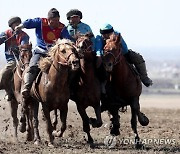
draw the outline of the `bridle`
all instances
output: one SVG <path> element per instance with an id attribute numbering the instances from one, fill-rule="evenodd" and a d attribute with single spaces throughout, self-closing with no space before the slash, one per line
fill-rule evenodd
<path id="1" fill-rule="evenodd" d="M 87 37 L 82 37 L 76 41 L 76 44 L 77 48 L 78 46 L 81 42 L 85 44 L 86 48 L 85 49 L 81 49 L 81 47 L 79 47 L 79 50 L 81 50 L 81 53 L 78 53 L 81 58 L 82 58 L 84 53 L 90 51 L 91 51 L 92 47 L 92 43 L 90 44 L 87 43 L 86 38 Z"/>
<path id="2" fill-rule="evenodd" d="M 68 62 L 70 58 L 72 55 L 76 55 L 75 52 L 71 52 L 66 58 L 60 53 L 58 53 L 59 58 L 60 60 L 56 62 L 59 64 L 65 66 L 69 66 L 70 64 Z M 68 43 L 62 43 L 64 44 L 59 44 L 58 47 L 59 50 L 60 48 L 60 46 L 63 45 L 68 45 L 76 49 L 76 46 L 74 45 L 72 45 Z M 54 68 L 58 71 L 59 71 L 57 67 L 55 65 L 53 60 L 53 64 L 52 64 Z"/>
<path id="3" fill-rule="evenodd" d="M 26 63 L 23 62 L 21 56 L 20 57 L 19 61 L 17 61 L 17 64 L 16 69 L 18 65 L 22 73 L 26 68 L 25 66 L 30 64 L 28 63 L 30 62 L 24 62 Z M 28 49 L 21 49 L 20 52 L 29 52 L 32 50 Z M 22 78 L 22 76 L 20 72 L 19 73 L 19 68 L 17 71 L 17 75 L 18 75 L 21 80 Z"/>
<path id="4" fill-rule="evenodd" d="M 122 53 L 120 48 L 119 47 L 119 52 L 117 56 L 116 56 L 110 51 L 104 51 L 104 57 L 108 55 L 110 55 L 114 58 L 114 62 L 113 65 L 115 65 L 119 63 L 121 61 L 122 57 Z"/>

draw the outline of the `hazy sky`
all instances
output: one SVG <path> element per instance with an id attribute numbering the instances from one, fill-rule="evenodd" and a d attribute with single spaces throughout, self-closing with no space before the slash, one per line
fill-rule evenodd
<path id="1" fill-rule="evenodd" d="M 71 9 L 76 8 L 82 11 L 83 15 L 82 21 L 90 25 L 94 33 L 94 34 L 98 34 L 100 26 L 104 23 L 109 23 L 113 25 L 116 30 L 120 31 L 126 42 L 130 48 L 143 47 L 158 47 L 167 46 L 171 47 L 180 46 L 180 0 L 89 0 L 67 0 L 27 0 L 1 0 L 0 17 L 0 33 L 8 28 L 7 21 L 12 16 L 20 16 L 24 20 L 28 18 L 43 17 L 47 17 L 47 13 L 53 6 L 59 10 L 61 17 L 61 22 L 67 24 L 66 13 Z M 35 43 L 35 39 L 34 30 L 25 30 L 30 36 L 34 45 Z"/>

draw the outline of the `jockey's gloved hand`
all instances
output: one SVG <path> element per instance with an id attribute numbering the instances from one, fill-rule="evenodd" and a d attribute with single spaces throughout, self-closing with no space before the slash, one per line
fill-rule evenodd
<path id="1" fill-rule="evenodd" d="M 15 27 L 15 33 L 17 33 L 23 29 L 24 27 L 22 23 L 20 24 L 19 25 Z"/>

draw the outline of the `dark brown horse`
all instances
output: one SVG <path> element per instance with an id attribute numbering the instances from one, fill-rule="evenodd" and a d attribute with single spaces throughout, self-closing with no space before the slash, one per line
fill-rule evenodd
<path id="1" fill-rule="evenodd" d="M 121 41 L 121 37 L 120 35 L 112 34 L 110 38 L 106 41 L 106 45 L 104 47 L 104 54 L 103 61 L 105 69 L 110 73 L 110 75 L 108 83 L 106 87 L 107 87 L 107 99 L 103 101 L 102 100 L 102 105 L 103 109 L 104 107 L 109 111 L 112 116 L 112 125 L 111 132 L 109 132 L 113 135 L 118 135 L 120 134 L 119 130 L 120 126 L 119 121 L 120 118 L 118 112 L 120 107 L 121 108 L 125 107 L 130 104 L 132 117 L 131 118 L 131 125 L 133 130 L 135 134 L 135 140 L 136 146 L 138 149 L 141 145 L 140 144 L 140 139 L 138 135 L 137 128 L 137 116 L 141 125 L 144 126 L 148 125 L 149 121 L 147 117 L 142 113 L 140 111 L 139 97 L 140 97 L 142 90 L 142 85 L 139 77 L 135 72 L 132 67 L 127 62 L 122 54 Z"/>
<path id="2" fill-rule="evenodd" d="M 79 67 L 79 60 L 76 55 L 76 49 L 75 44 L 74 44 L 69 40 L 64 39 L 62 40 L 58 40 L 55 45 L 49 52 L 48 57 L 40 59 L 40 66 L 41 70 L 43 70 L 36 80 L 33 84 L 31 91 L 31 97 L 42 103 L 42 108 L 46 121 L 47 128 L 47 132 L 49 136 L 49 146 L 52 146 L 54 138 L 53 133 L 52 135 L 53 130 L 52 121 L 51 123 L 50 115 L 50 111 L 55 110 L 60 110 L 60 119 L 62 123 L 60 135 L 61 137 L 66 129 L 66 123 L 68 108 L 68 103 L 70 96 L 69 84 L 68 80 L 70 71 L 76 71 Z"/>
<path id="3" fill-rule="evenodd" d="M 15 140 L 18 140 L 17 135 L 18 120 L 17 115 L 18 104 L 21 104 L 22 100 L 21 93 L 21 86 L 23 73 L 25 69 L 26 69 L 29 64 L 29 62 L 32 56 L 32 44 L 31 43 L 29 44 L 20 45 L 19 48 L 19 55 L 20 59 L 18 62 L 16 58 L 16 67 L 13 78 L 13 82 L 11 82 L 11 88 L 12 92 L 14 95 L 12 99 L 10 100 L 11 114 L 11 115 L 13 119 L 14 134 Z M 33 130 L 32 124 L 32 120 L 31 113 L 29 112 L 29 114 L 27 116 L 28 125 L 27 130 L 27 140 L 29 141 L 33 140 L 32 132 Z M 32 106 L 29 106 L 31 109 L 29 111 L 32 111 L 31 108 Z"/>
<path id="4" fill-rule="evenodd" d="M 72 100 L 74 100 L 77 106 L 78 111 L 82 119 L 83 123 L 83 131 L 87 133 L 88 139 L 89 144 L 93 143 L 93 139 L 90 134 L 90 128 L 89 124 L 91 123 L 93 127 L 101 127 L 102 123 L 101 115 L 100 102 L 101 91 L 100 88 L 100 83 L 95 73 L 95 55 L 92 50 L 92 47 L 91 34 L 85 34 L 87 35 L 83 35 L 79 36 L 76 42 L 76 45 L 79 51 L 77 52 L 79 53 L 81 57 L 80 62 L 81 67 L 80 72 L 80 79 L 74 90 L 74 97 L 72 97 Z M 91 118 L 89 118 L 86 112 L 86 107 L 90 106 L 94 108 L 97 119 Z"/>

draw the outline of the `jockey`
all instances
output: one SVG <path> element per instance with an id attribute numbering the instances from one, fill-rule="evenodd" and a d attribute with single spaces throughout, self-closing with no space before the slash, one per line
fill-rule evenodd
<path id="1" fill-rule="evenodd" d="M 67 25 L 67 29 L 69 33 L 74 40 L 75 41 L 77 40 L 78 34 L 82 34 L 91 33 L 93 34 L 92 30 L 89 25 L 85 24 L 86 23 L 81 22 L 82 16 L 82 12 L 77 9 L 71 9 L 66 15 L 68 21 L 69 19 L 69 24 Z M 93 43 L 94 46 L 94 44 L 95 39 L 93 36 L 92 39 L 91 39 Z M 93 48 L 94 50 L 94 47 Z"/>
<path id="2" fill-rule="evenodd" d="M 47 18 L 40 18 L 28 19 L 25 21 L 20 25 L 15 28 L 18 32 L 19 29 L 25 28 L 30 29 L 35 28 L 36 36 L 37 43 L 35 49 L 34 48 L 34 53 L 30 61 L 29 68 L 29 69 L 25 75 L 24 76 L 24 86 L 21 92 L 24 98 L 28 97 L 32 86 L 32 84 L 39 72 L 38 63 L 41 57 L 42 57 L 46 56 L 49 48 L 52 47 L 56 40 L 65 38 L 67 39 L 71 39 L 71 37 L 68 32 L 64 24 L 59 21 L 60 17 L 58 10 L 54 8 L 53 8 L 49 10 Z"/>
<path id="3" fill-rule="evenodd" d="M 148 77 L 146 68 L 145 61 L 142 56 L 138 53 L 135 52 L 131 50 L 128 50 L 128 48 L 124 40 L 121 35 L 121 37 L 122 51 L 124 56 L 129 63 L 134 65 L 136 68 L 140 76 L 140 78 L 143 84 L 147 87 L 151 86 L 153 84 L 151 79 Z M 109 39 L 109 38 L 112 33 L 119 34 L 119 32 L 115 31 L 114 31 L 113 27 L 109 24 L 104 24 L 100 29 L 100 31 L 101 35 L 97 35 L 96 38 L 96 47 L 95 47 L 97 58 L 98 56 L 97 64 L 99 67 L 102 62 L 101 55 L 103 54 L 103 50 L 105 43 L 106 40 Z"/>
<path id="4" fill-rule="evenodd" d="M 8 82 L 9 81 L 12 79 L 13 72 L 12 72 L 13 70 L 16 66 L 16 60 L 20 59 L 19 58 L 19 51 L 18 47 L 19 45 L 23 45 L 29 43 L 29 36 L 23 31 L 19 30 L 17 34 L 15 31 L 15 27 L 22 23 L 21 22 L 21 18 L 16 16 L 9 19 L 8 24 L 10 28 L 4 32 L 3 31 L 0 35 L 0 45 L 4 43 L 5 43 L 5 56 L 7 63 L 5 67 L 0 71 L 0 89 L 5 89 L 5 90 L 7 94 L 7 100 L 10 101 L 13 95 L 11 91 L 10 93 L 9 87 L 5 87 L 6 81 Z"/>

